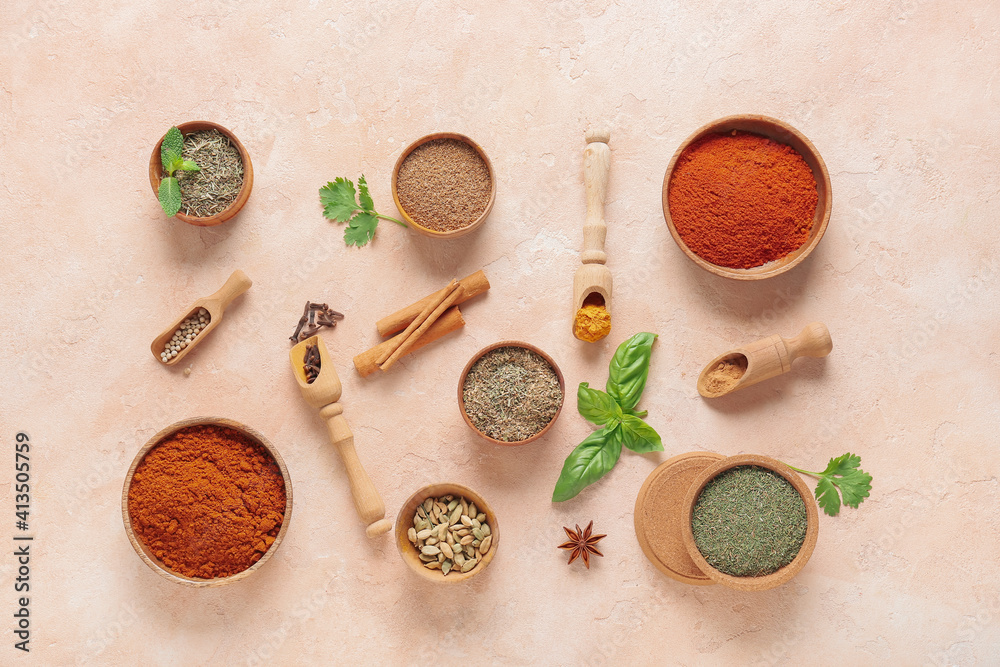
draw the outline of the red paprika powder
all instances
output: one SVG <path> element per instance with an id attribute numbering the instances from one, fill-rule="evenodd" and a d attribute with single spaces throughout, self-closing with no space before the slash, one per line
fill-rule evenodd
<path id="1" fill-rule="evenodd" d="M 286 501 L 284 479 L 276 462 L 266 449 L 237 430 L 223 426 L 199 425 L 184 428 L 166 438 L 148 452 L 136 468 L 128 494 L 128 510 L 134 533 L 164 565 L 183 576 L 208 579 L 233 575 L 250 567 L 270 548 L 283 523 Z"/>
<path id="2" fill-rule="evenodd" d="M 679 235 L 692 251 L 711 263 L 729 268 L 748 269 L 782 258 L 799 248 L 808 240 L 818 202 L 816 182 L 811 170 L 799 153 L 791 147 L 752 133 L 735 131 L 727 134 L 710 134 L 690 144 L 678 159 L 669 183 L 668 202 L 671 219 Z"/>

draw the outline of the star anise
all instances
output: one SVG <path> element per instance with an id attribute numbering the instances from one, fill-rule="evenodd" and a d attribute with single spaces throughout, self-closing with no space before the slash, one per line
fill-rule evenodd
<path id="1" fill-rule="evenodd" d="M 596 547 L 597 542 L 606 537 L 606 534 L 592 535 L 592 529 L 593 523 L 592 519 L 583 531 L 577 523 L 575 531 L 565 527 L 564 530 L 570 539 L 557 547 L 572 552 L 569 559 L 568 564 L 573 563 L 577 558 L 582 556 L 583 561 L 589 570 L 590 553 L 603 557 L 603 555 Z"/>

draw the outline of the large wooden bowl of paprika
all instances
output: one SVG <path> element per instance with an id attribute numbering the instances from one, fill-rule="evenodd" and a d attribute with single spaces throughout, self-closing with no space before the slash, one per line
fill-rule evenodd
<path id="1" fill-rule="evenodd" d="M 130 542 L 138 555 L 151 569 L 170 581 L 193 587 L 214 587 L 232 583 L 243 579 L 259 569 L 276 551 L 283 539 L 288 527 L 292 508 L 292 487 L 287 467 L 276 449 L 263 435 L 248 426 L 229 419 L 213 417 L 202 417 L 183 420 L 166 427 L 151 438 L 137 453 L 127 473 L 124 483 L 121 504 L 125 530 Z M 281 525 L 272 542 L 258 560 L 245 569 L 227 576 L 211 578 L 202 578 L 187 576 L 165 565 L 136 533 L 136 526 L 129 510 L 129 495 L 137 469 L 150 451 L 182 430 L 199 426 L 214 426 L 234 431 L 246 441 L 265 450 L 279 470 L 283 483 L 285 502 Z M 224 489 L 212 489 L 216 493 L 222 493 Z M 212 455 L 205 453 L 209 460 Z"/>
<path id="2" fill-rule="evenodd" d="M 700 267 L 716 275 L 737 280 L 758 280 L 773 277 L 788 271 L 806 259 L 820 242 L 828 225 L 832 209 L 832 189 L 828 170 L 822 158 L 811 141 L 793 127 L 779 120 L 761 115 L 740 114 L 727 117 L 708 123 L 697 130 L 678 147 L 667 168 L 662 187 L 662 208 L 667 225 L 674 240 L 687 257 Z M 781 258 L 750 268 L 733 268 L 714 263 L 697 254 L 687 245 L 676 227 L 671 214 L 668 196 L 672 178 L 679 159 L 688 147 L 711 134 L 727 134 L 735 131 L 759 135 L 792 148 L 801 156 L 812 173 L 816 185 L 817 203 L 808 237 L 802 245 Z"/>

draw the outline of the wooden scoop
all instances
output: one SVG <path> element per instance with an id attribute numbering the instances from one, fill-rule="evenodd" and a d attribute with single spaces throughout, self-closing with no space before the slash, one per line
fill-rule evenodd
<path id="1" fill-rule="evenodd" d="M 587 214 L 584 226 L 584 246 L 581 256 L 582 266 L 577 269 L 574 280 L 574 315 L 585 303 L 603 306 L 610 313 L 611 309 L 612 275 L 605 265 L 606 255 L 604 249 L 607 227 L 604 218 L 604 208 L 610 165 L 610 150 L 607 144 L 610 138 L 609 129 L 589 129 L 586 134 L 587 145 L 584 152 L 584 168 Z"/>
<path id="2" fill-rule="evenodd" d="M 295 345 L 290 351 L 292 369 L 303 397 L 310 406 L 320 409 L 320 416 L 326 420 L 330 438 L 342 458 L 347 474 L 356 511 L 366 526 L 366 534 L 370 539 L 391 530 L 392 522 L 385 518 L 385 505 L 363 467 L 356 452 L 353 435 L 342 413 L 343 409 L 339 402 L 342 392 L 342 386 L 335 368 L 322 339 L 318 336 L 313 336 Z M 310 345 L 317 345 L 320 357 L 319 374 L 311 384 L 307 382 L 304 369 L 305 349 Z"/>
<path id="3" fill-rule="evenodd" d="M 197 300 L 187 311 L 153 341 L 151 345 L 151 352 L 158 362 L 168 366 L 178 363 L 214 329 L 221 320 L 225 310 L 235 298 L 248 290 L 253 283 L 242 270 L 237 269 L 231 275 L 224 285 L 215 293 L 210 296 Z M 200 308 L 204 308 L 209 314 L 209 320 L 207 325 L 186 347 L 179 351 L 176 356 L 165 362 L 161 358 L 164 347 L 184 321 L 197 312 Z"/>
<path id="4" fill-rule="evenodd" d="M 702 397 L 711 398 L 722 396 L 784 373 L 790 370 L 792 361 L 800 356 L 823 357 L 832 352 L 832 341 L 827 327 L 823 323 L 815 322 L 806 326 L 797 336 L 787 339 L 774 335 L 718 356 L 706 366 L 699 376 L 697 386 Z"/>

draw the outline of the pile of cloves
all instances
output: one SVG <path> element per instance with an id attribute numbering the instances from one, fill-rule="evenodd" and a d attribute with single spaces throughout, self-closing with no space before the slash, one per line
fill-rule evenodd
<path id="1" fill-rule="evenodd" d="M 314 303 L 307 301 L 303 314 L 299 321 L 294 334 L 289 338 L 293 345 L 317 334 L 323 326 L 334 328 L 338 320 L 344 319 L 344 314 L 331 310 L 327 304 Z"/>
<path id="2" fill-rule="evenodd" d="M 303 364 L 303 367 L 307 383 L 310 384 L 318 377 L 321 365 L 321 360 L 318 345 L 313 344 L 306 346 Z"/>

